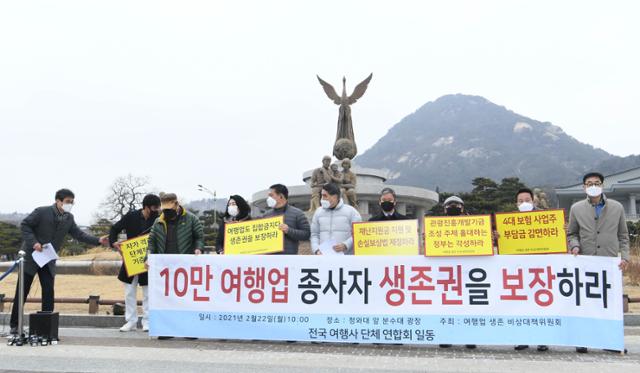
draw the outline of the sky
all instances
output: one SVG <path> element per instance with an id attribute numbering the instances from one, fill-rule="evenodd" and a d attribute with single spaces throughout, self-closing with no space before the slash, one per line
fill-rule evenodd
<path id="1" fill-rule="evenodd" d="M 392 126 L 424 104 L 448 93 L 478 94 L 519 114 L 558 125 L 575 138 L 621 156 L 639 153 L 640 95 L 640 2 L 634 1 L 299 1 L 0 1 L 0 196 L 0 212 L 30 212 L 34 207 L 53 203 L 55 190 L 66 186 L 76 193 L 75 217 L 79 224 L 89 224 L 115 178 L 129 174 L 149 177 L 155 190 L 176 192 L 183 201 L 209 197 L 195 187 L 201 183 L 222 197 L 237 193 L 246 197 L 275 183 L 302 184 L 302 173 L 320 165 L 323 154 L 331 154 L 339 109 L 324 94 L 315 74 L 339 88 L 344 75 L 349 91 L 372 71 L 374 76 L 365 95 L 352 108 L 355 135 L 360 153 L 374 145 Z"/>

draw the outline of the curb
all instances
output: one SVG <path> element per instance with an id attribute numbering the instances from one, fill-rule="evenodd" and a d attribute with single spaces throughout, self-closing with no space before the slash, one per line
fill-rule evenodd
<path id="1" fill-rule="evenodd" d="M 625 314 L 624 317 L 624 325 L 627 326 L 640 326 L 640 314 Z"/>
<path id="2" fill-rule="evenodd" d="M 125 322 L 124 316 L 119 316 L 103 315 L 105 316 L 87 315 L 60 314 L 59 327 L 80 327 L 103 328 L 120 328 Z M 9 313 L 0 313 L 0 325 L 9 325 L 10 315 Z M 28 325 L 29 318 L 25 314 L 25 325 Z M 139 320 L 138 327 L 142 327 Z"/>

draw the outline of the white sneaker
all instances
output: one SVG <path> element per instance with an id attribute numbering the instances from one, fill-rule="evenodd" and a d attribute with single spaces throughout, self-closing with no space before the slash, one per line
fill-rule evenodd
<path id="1" fill-rule="evenodd" d="M 137 326 L 135 322 L 127 322 L 127 323 L 123 325 L 120 329 L 121 332 L 126 332 L 135 331 L 137 328 Z"/>
<path id="2" fill-rule="evenodd" d="M 149 330 L 149 325 L 148 321 L 144 320 L 142 320 L 142 331 L 144 332 L 148 332 Z"/>

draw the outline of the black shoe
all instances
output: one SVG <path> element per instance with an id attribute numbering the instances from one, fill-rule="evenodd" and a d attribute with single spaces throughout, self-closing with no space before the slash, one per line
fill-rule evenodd
<path id="1" fill-rule="evenodd" d="M 540 345 L 537 347 L 537 351 L 542 352 L 548 351 L 549 349 L 549 347 L 545 345 Z"/>
<path id="2" fill-rule="evenodd" d="M 615 353 L 619 353 L 626 354 L 628 353 L 627 349 L 622 350 L 624 351 L 616 350 L 608 349 L 604 349 L 603 351 Z"/>
<path id="3" fill-rule="evenodd" d="M 477 347 L 477 345 L 473 344 L 468 344 L 464 346 L 468 349 L 476 349 Z"/>
<path id="4" fill-rule="evenodd" d="M 165 340 L 172 339 L 175 337 L 169 336 L 160 336 L 159 335 L 158 340 Z"/>
<path id="5" fill-rule="evenodd" d="M 449 348 L 453 346 L 450 344 L 440 344 L 439 347 L 442 348 Z"/>
<path id="6" fill-rule="evenodd" d="M 524 350 L 529 348 L 529 345 L 518 345 L 514 347 L 514 350 L 519 351 Z"/>
<path id="7" fill-rule="evenodd" d="M 589 350 L 585 347 L 576 347 L 576 352 L 579 353 L 587 353 L 588 351 Z"/>

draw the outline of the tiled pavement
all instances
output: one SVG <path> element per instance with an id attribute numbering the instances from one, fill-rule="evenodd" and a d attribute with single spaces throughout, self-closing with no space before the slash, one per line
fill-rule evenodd
<path id="1" fill-rule="evenodd" d="M 120 333 L 117 329 L 94 329 L 72 328 L 61 329 L 61 342 L 58 346 L 40 347 L 11 347 L 0 344 L 0 372 L 60 372 L 109 372 L 120 371 L 135 372 L 213 372 L 218 371 L 251 372 L 259 371 L 264 372 L 303 371 L 307 372 L 346 371 L 510 372 L 549 372 L 564 371 L 609 373 L 614 372 L 640 372 L 640 327 L 626 327 L 625 340 L 629 353 L 624 355 L 592 349 L 588 354 L 577 354 L 574 349 L 566 347 L 553 347 L 547 352 L 540 353 L 533 348 L 523 351 L 514 351 L 512 346 L 480 346 L 474 350 L 469 350 L 459 345 L 445 350 L 436 346 L 325 344 L 295 343 L 255 341 L 194 340 L 177 339 L 162 341 L 151 339 L 143 332 Z"/>

